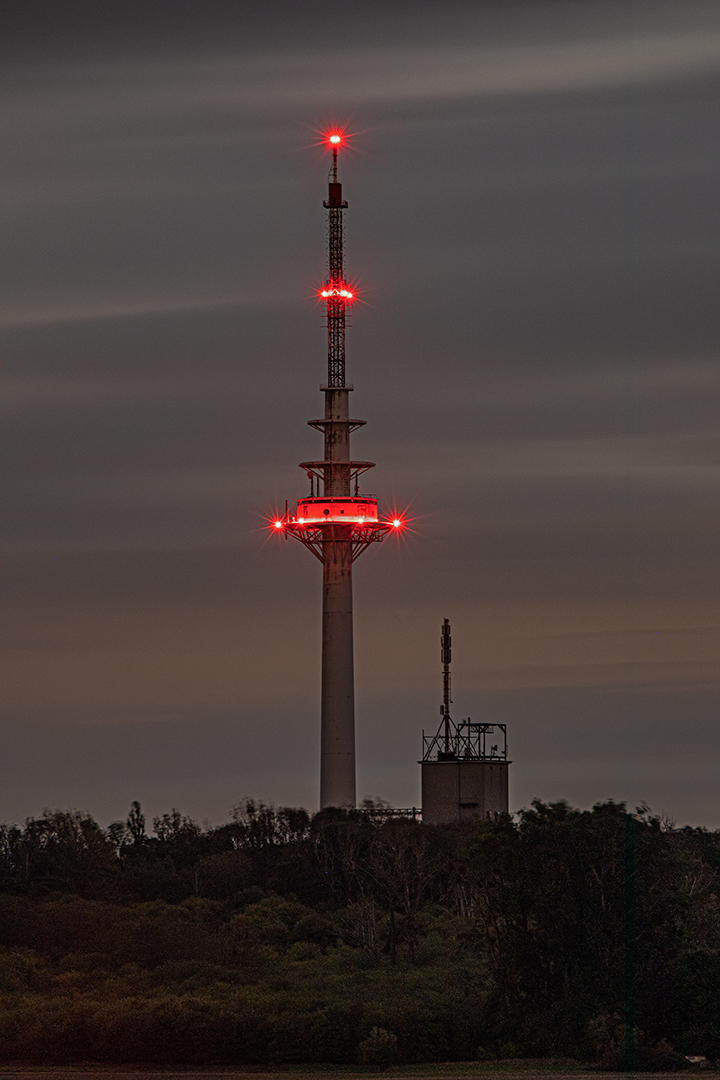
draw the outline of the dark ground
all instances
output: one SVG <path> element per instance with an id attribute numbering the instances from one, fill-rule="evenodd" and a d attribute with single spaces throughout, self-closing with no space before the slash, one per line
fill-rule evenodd
<path id="1" fill-rule="evenodd" d="M 44 1068 L 0 1067 L 0 1078 L 8 1077 L 14 1080 L 86 1080 L 90 1077 L 100 1077 L 104 1080 L 173 1080 L 180 1077 L 184 1080 L 242 1079 L 269 1080 L 279 1076 L 287 1076 L 297 1080 L 326 1080 L 330 1077 L 340 1077 L 344 1080 L 370 1080 L 377 1078 L 384 1080 L 475 1080 L 482 1077 L 500 1076 L 505 1080 L 532 1080 L 533 1076 L 549 1080 L 558 1076 L 565 1080 L 616 1080 L 620 1074 L 583 1069 L 571 1064 L 535 1061 L 496 1061 L 492 1062 L 444 1063 L 410 1066 L 384 1071 L 345 1070 L 337 1067 L 316 1071 L 287 1069 L 268 1071 L 210 1069 L 204 1070 L 129 1068 L 105 1068 L 101 1066 L 53 1067 Z M 638 1073 L 633 1074 L 634 1080 L 669 1080 L 680 1075 L 676 1073 Z M 719 1072 L 702 1070 L 705 1080 L 718 1080 Z"/>

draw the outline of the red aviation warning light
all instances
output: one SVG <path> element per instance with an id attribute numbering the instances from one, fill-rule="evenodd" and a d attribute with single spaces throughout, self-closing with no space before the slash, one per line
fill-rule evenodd
<path id="1" fill-rule="evenodd" d="M 327 145 L 335 152 L 344 142 L 346 137 L 345 130 L 334 128 L 324 132 L 324 139 Z"/>
<path id="2" fill-rule="evenodd" d="M 351 302 L 354 298 L 354 294 L 352 290 L 347 287 L 346 283 L 341 283 L 335 284 L 328 282 L 324 286 L 319 292 L 320 297 L 324 299 L 331 299 L 343 301 L 346 303 Z"/>
<path id="3" fill-rule="evenodd" d="M 408 528 L 408 517 L 402 512 L 395 510 L 385 519 L 384 524 L 388 532 L 393 534 L 398 535 Z"/>
<path id="4" fill-rule="evenodd" d="M 334 297 L 342 298 L 346 300 L 351 300 L 354 295 L 352 291 L 340 285 L 333 285 L 329 283 L 321 290 L 320 294 L 323 298 Z"/>

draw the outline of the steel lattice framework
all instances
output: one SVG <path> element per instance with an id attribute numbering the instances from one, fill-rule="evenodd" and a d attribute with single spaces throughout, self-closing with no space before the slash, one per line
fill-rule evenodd
<path id="1" fill-rule="evenodd" d="M 345 310 L 350 291 L 344 278 L 343 255 L 343 210 L 349 205 L 342 200 L 342 191 L 337 179 L 337 146 L 333 146 L 333 163 L 330 175 L 329 198 L 323 204 L 328 210 L 328 278 L 323 289 L 327 302 L 328 350 L 328 387 L 345 387 Z"/>
<path id="2" fill-rule="evenodd" d="M 304 525 L 298 528 L 289 527 L 289 531 L 323 563 L 325 559 L 325 544 L 341 542 L 346 548 L 345 558 L 353 563 L 371 543 L 381 542 L 392 529 L 392 525 L 388 523 L 370 523 L 366 524 L 346 526 L 342 525 Z"/>

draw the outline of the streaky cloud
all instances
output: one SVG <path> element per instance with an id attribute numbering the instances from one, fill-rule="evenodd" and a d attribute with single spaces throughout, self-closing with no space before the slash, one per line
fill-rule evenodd
<path id="1" fill-rule="evenodd" d="M 720 26 L 669 34 L 651 33 L 510 46 L 486 45 L 424 47 L 351 48 L 199 60 L 75 67 L 72 79 L 64 69 L 45 69 L 33 90 L 19 89 L 7 95 L 3 125 L 6 132 L 27 135 L 62 125 L 73 127 L 120 118 L 175 115 L 219 110 L 269 112 L 291 108 L 324 106 L 329 99 L 338 105 L 379 102 L 396 103 L 437 99 L 553 94 L 655 84 L 720 72 Z M 103 92 L 88 96 L 86 84 L 91 81 L 102 86 Z"/>
<path id="2" fill-rule="evenodd" d="M 268 287 L 267 291 L 222 296 L 210 297 L 186 297 L 178 296 L 154 299 L 120 300 L 113 301 L 105 299 L 84 304 L 70 303 L 66 306 L 57 301 L 45 308 L 26 305 L 0 313 L 0 329 L 23 328 L 46 325 L 136 318 L 140 317 L 246 306 L 264 303 L 271 299 L 277 299 L 277 292 Z"/>

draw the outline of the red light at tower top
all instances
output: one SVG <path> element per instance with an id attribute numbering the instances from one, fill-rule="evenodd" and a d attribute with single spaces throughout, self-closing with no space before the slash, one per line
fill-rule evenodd
<path id="1" fill-rule="evenodd" d="M 336 129 L 332 129 L 324 133 L 324 142 L 335 152 L 346 141 L 346 135 L 344 130 Z"/>

